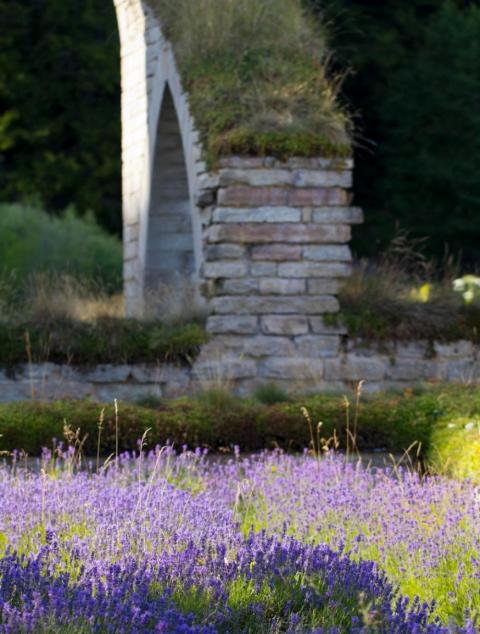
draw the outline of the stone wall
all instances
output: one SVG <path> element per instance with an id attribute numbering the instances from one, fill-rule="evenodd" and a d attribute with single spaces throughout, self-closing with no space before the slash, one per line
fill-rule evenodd
<path id="1" fill-rule="evenodd" d="M 102 364 L 94 368 L 78 368 L 51 364 L 25 365 L 12 372 L 0 371 L 0 402 L 30 399 L 90 398 L 97 401 L 111 402 L 115 399 L 130 401 L 149 396 L 176 397 L 214 386 L 232 389 L 241 394 L 247 393 L 260 384 L 274 382 L 289 393 L 304 393 L 318 391 L 346 393 L 353 389 L 358 381 L 365 380 L 364 391 L 372 392 L 388 389 L 402 389 L 420 384 L 449 381 L 464 384 L 480 383 L 480 364 L 479 351 L 471 342 L 463 341 L 450 344 L 415 342 L 404 344 L 383 343 L 381 349 L 376 346 L 366 346 L 360 341 L 342 340 L 341 350 L 324 348 L 314 363 L 303 364 L 301 358 L 285 356 L 282 362 L 264 362 L 264 377 L 260 378 L 256 370 L 263 356 L 270 357 L 269 340 L 260 335 L 257 340 L 250 338 L 243 354 L 235 355 L 226 365 L 221 356 L 217 364 L 207 363 L 200 358 L 192 368 L 178 367 L 166 364 L 156 366 L 134 365 L 111 366 Z M 289 340 L 279 336 L 278 345 L 286 355 L 289 351 Z"/>
<path id="2" fill-rule="evenodd" d="M 274 159 L 232 157 L 221 161 L 218 173 L 211 180 L 210 194 L 200 202 L 203 229 L 204 263 L 201 270 L 210 313 L 206 327 L 213 336 L 212 342 L 204 348 L 196 370 L 207 375 L 220 365 L 221 373 L 239 379 L 252 388 L 266 380 L 303 381 L 324 380 L 324 359 L 337 357 L 340 349 L 340 331 L 324 326 L 323 315 L 338 312 L 339 306 L 336 296 L 340 281 L 350 274 L 351 253 L 348 245 L 352 224 L 362 221 L 362 210 L 349 206 L 352 171 L 352 159 L 318 159 L 292 158 L 283 163 Z"/>

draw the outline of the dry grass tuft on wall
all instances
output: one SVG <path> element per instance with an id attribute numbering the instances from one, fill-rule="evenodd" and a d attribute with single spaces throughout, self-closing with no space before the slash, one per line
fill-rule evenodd
<path id="1" fill-rule="evenodd" d="M 290 155 L 349 155 L 351 142 L 351 124 L 349 116 L 336 99 L 342 78 L 333 76 L 329 71 L 329 53 L 325 35 L 318 23 L 302 6 L 300 0 L 151 0 L 167 37 L 172 41 L 184 85 L 188 91 L 192 113 L 201 134 L 211 163 L 220 155 L 236 154 L 269 155 L 285 158 Z"/>

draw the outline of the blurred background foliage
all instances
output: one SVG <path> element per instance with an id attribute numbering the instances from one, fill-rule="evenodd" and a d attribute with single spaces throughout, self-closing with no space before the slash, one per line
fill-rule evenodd
<path id="1" fill-rule="evenodd" d="M 398 228 L 411 232 L 412 237 L 427 237 L 426 253 L 442 259 L 447 245 L 452 253 L 461 251 L 464 265 L 470 266 L 480 261 L 480 180 L 477 174 L 480 163 L 480 5 L 478 0 L 383 0 L 305 0 L 330 26 L 330 42 L 336 64 L 347 71 L 342 93 L 355 115 L 357 131 L 355 185 L 356 202 L 365 208 L 366 223 L 354 233 L 354 249 L 362 255 L 373 256 L 386 245 Z"/>
<path id="2" fill-rule="evenodd" d="M 73 203 L 80 214 L 93 209 L 100 224 L 111 231 L 119 233 L 121 229 L 120 86 L 119 42 L 114 7 L 111 0 L 0 0 L 0 201 L 35 203 L 57 214 Z"/>
<path id="3" fill-rule="evenodd" d="M 425 253 L 442 259 L 447 245 L 451 252 L 462 252 L 464 266 L 470 268 L 480 261 L 480 180 L 477 173 L 480 162 L 480 8 L 478 0 L 384 0 L 303 0 L 326 26 L 333 57 L 332 70 L 346 72 L 341 98 L 356 118 L 356 147 L 355 198 L 366 211 L 366 223 L 354 232 L 354 249 L 361 256 L 373 256 L 389 243 L 399 227 L 415 236 L 428 236 Z M 56 214 L 72 203 L 81 214 L 92 209 L 101 227 L 120 234 L 121 227 L 119 44 L 113 2 L 102 0 L 30 0 L 0 0 L 0 201 L 35 203 Z"/>

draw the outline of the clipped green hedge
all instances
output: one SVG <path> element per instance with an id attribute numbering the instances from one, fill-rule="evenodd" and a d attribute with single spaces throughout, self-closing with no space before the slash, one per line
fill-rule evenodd
<path id="1" fill-rule="evenodd" d="M 184 398 L 161 403 L 157 408 L 120 403 L 118 420 L 120 449 L 129 450 L 136 448 L 138 440 L 148 428 L 148 446 L 170 442 L 179 447 L 185 444 L 191 447 L 202 446 L 216 450 L 237 445 L 244 451 L 252 451 L 279 446 L 285 449 L 300 450 L 310 444 L 309 428 L 301 409 L 305 406 L 310 413 L 314 426 L 322 420 L 321 436 L 328 438 L 336 432 L 342 447 L 345 447 L 346 412 L 344 398 L 338 395 L 316 395 L 281 403 L 266 405 L 251 399 L 230 398 L 225 400 Z M 394 453 L 404 452 L 415 441 L 422 443 L 422 456 L 428 456 L 432 445 L 431 439 L 436 429 L 449 429 L 448 421 L 461 417 L 480 416 L 480 388 L 464 388 L 447 386 L 417 393 L 410 391 L 398 394 L 368 396 L 362 399 L 359 412 L 357 441 L 360 450 L 382 449 Z M 79 428 L 82 435 L 88 434 L 85 446 L 85 453 L 92 456 L 96 453 L 100 412 L 104 409 L 104 427 L 101 437 L 101 452 L 108 455 L 115 449 L 115 413 L 113 405 L 81 401 L 63 401 L 47 403 L 29 401 L 0 404 L 0 449 L 8 450 L 23 449 L 31 455 L 38 455 L 42 446 L 51 446 L 53 438 L 62 439 L 65 420 L 74 429 Z M 350 424 L 353 425 L 354 410 L 353 403 L 350 409 Z"/>
<path id="2" fill-rule="evenodd" d="M 92 322 L 85 322 L 66 319 L 57 319 L 42 323 L 21 323 L 14 325 L 8 322 L 0 322 L 0 366 L 11 368 L 27 362 L 30 358 L 32 362 L 42 362 L 67 363 L 75 365 L 94 365 L 100 363 L 106 364 L 173 362 L 188 363 L 197 356 L 201 346 L 208 340 L 207 332 L 199 325 L 194 324 L 175 326 L 168 326 L 159 322 L 143 322 L 138 320 L 115 318 L 105 318 Z"/>

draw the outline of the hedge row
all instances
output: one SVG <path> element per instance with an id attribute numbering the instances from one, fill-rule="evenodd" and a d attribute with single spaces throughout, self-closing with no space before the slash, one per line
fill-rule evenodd
<path id="1" fill-rule="evenodd" d="M 267 405 L 254 400 L 238 399 L 234 397 L 216 398 L 184 398 L 161 403 L 156 408 L 120 403 L 118 411 L 119 448 L 126 451 L 136 448 L 138 440 L 148 428 L 148 446 L 170 442 L 179 447 L 183 445 L 208 447 L 214 451 L 238 445 L 244 451 L 252 451 L 279 446 L 285 449 L 300 450 L 309 445 L 310 439 L 309 427 L 301 409 L 307 407 L 315 427 L 321 421 L 321 436 L 328 438 L 336 432 L 341 447 L 345 447 L 347 416 L 344 396 L 316 395 L 286 402 Z M 429 456 L 436 447 L 435 434 L 448 434 L 452 420 L 461 417 L 467 419 L 480 415 L 480 388 L 464 388 L 447 386 L 418 392 L 408 390 L 401 394 L 387 394 L 365 397 L 361 402 L 358 417 L 357 443 L 360 450 L 382 449 L 394 453 L 402 452 L 416 441 L 421 443 L 423 457 Z M 86 435 L 84 450 L 86 455 L 94 455 L 97 449 L 99 412 L 104 411 L 103 429 L 100 440 L 101 452 L 106 455 L 115 450 L 116 417 L 113 405 L 95 403 L 88 401 L 62 401 L 46 403 L 28 401 L 0 404 L 0 450 L 24 449 L 30 455 L 38 455 L 43 446 L 51 446 L 53 438 L 62 439 L 64 423 Z M 353 401 L 349 409 L 350 429 L 354 428 L 355 408 Z"/>

